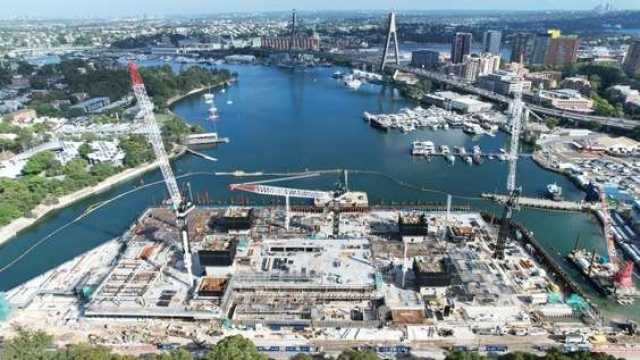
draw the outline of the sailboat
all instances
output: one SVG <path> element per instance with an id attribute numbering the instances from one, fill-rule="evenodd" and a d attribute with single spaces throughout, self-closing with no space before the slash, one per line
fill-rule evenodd
<path id="1" fill-rule="evenodd" d="M 218 118 L 219 117 L 218 110 L 215 106 L 216 105 L 212 105 L 209 109 L 209 119 L 214 120 Z"/>
<path id="2" fill-rule="evenodd" d="M 211 91 L 211 88 L 209 88 L 209 91 L 203 95 L 206 104 L 213 104 L 214 95 Z"/>

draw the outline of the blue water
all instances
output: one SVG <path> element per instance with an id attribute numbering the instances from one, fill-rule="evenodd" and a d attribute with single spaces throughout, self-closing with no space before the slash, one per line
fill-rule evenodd
<path id="1" fill-rule="evenodd" d="M 298 171 L 306 169 L 348 169 L 375 170 L 436 192 L 424 192 L 408 189 L 380 176 L 351 174 L 350 188 L 367 191 L 372 203 L 446 202 L 446 193 L 454 194 L 454 204 L 468 204 L 480 209 L 501 211 L 489 203 L 475 199 L 483 191 L 500 191 L 505 188 L 506 162 L 486 161 L 482 166 L 470 166 L 458 161 L 453 167 L 440 158 L 429 161 L 410 157 L 411 142 L 415 140 L 431 140 L 438 144 L 472 147 L 477 144 L 487 151 L 505 147 L 506 136 L 472 138 L 458 130 L 421 130 L 407 135 L 395 132 L 382 133 L 375 130 L 362 120 L 362 112 L 393 112 L 412 104 L 400 98 L 393 89 L 367 85 L 356 91 L 349 90 L 329 76 L 335 69 L 317 68 L 294 72 L 277 68 L 257 66 L 227 66 L 239 74 L 239 81 L 215 97 L 221 118 L 215 123 L 207 119 L 207 106 L 198 94 L 175 104 L 174 112 L 191 122 L 230 138 L 231 143 L 202 151 L 219 159 L 217 164 L 188 154 L 173 163 L 178 176 L 193 172 L 232 171 L 238 169 L 249 171 Z M 164 196 L 164 188 L 159 185 L 141 190 L 103 208 L 58 233 L 37 247 L 7 271 L 0 274 L 0 291 L 17 285 L 122 233 L 147 206 L 159 203 Z M 537 238 L 560 260 L 572 248 L 577 234 L 581 235 L 581 245 L 604 251 L 605 245 L 596 222 L 591 216 L 575 213 L 554 213 L 523 209 L 514 216 L 537 234 Z M 51 232 L 80 215 L 89 206 L 140 185 L 140 178 L 118 186 L 106 193 L 87 199 L 54 214 L 11 241 L 0 247 L 0 267 L 4 266 Z M 585 196 L 563 176 L 540 169 L 530 158 L 523 158 L 519 163 L 518 182 L 523 188 L 525 195 L 540 196 L 548 183 L 556 182 L 563 187 L 566 198 L 577 200 Z M 218 203 L 225 203 L 248 195 L 228 192 L 227 187 L 235 179 L 206 175 L 198 175 L 178 180 L 182 187 L 189 180 L 196 197 L 207 197 Z M 339 178 L 336 174 L 284 183 L 286 185 L 305 188 L 331 189 Z M 143 181 L 147 184 L 160 179 L 159 171 L 154 171 L 144 176 Z M 270 204 L 272 199 L 247 196 L 255 204 Z"/>

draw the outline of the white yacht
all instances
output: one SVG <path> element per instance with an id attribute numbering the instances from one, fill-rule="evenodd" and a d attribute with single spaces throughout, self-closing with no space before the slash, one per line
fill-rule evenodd
<path id="1" fill-rule="evenodd" d="M 357 90 L 361 87 L 362 83 L 363 82 L 350 75 L 344 77 L 344 82 L 346 86 L 353 90 Z"/>

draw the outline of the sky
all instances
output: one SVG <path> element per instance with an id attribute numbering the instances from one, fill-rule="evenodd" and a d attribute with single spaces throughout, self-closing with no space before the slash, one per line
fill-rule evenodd
<path id="1" fill-rule="evenodd" d="M 66 18 L 136 16 L 144 14 L 151 15 L 180 15 L 209 14 L 229 12 L 275 11 L 288 10 L 294 8 L 302 10 L 367 10 L 371 9 L 422 10 L 438 9 L 467 10 L 530 10 L 575 9 L 592 9 L 603 0 L 457 0 L 449 2 L 441 0 L 293 0 L 0 0 L 0 18 L 28 17 L 62 17 Z M 615 0 L 616 8 L 640 10 L 640 0 Z"/>

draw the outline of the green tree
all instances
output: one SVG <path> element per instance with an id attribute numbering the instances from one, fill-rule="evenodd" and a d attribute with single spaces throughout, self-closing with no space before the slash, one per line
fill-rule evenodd
<path id="1" fill-rule="evenodd" d="M 381 360 L 375 353 L 371 351 L 349 350 L 345 350 L 338 356 L 337 360 Z"/>
<path id="2" fill-rule="evenodd" d="M 90 145 L 86 142 L 84 142 L 79 146 L 78 151 L 79 156 L 83 159 L 88 160 L 88 155 L 92 153 L 94 151 L 93 150 Z"/>
<path id="3" fill-rule="evenodd" d="M 57 161 L 53 152 L 49 151 L 43 151 L 29 158 L 22 171 L 23 175 L 37 175 L 42 173 L 54 167 Z"/>
<path id="4" fill-rule="evenodd" d="M 631 132 L 631 137 L 636 140 L 640 140 L 640 126 L 635 126 Z"/>
<path id="5" fill-rule="evenodd" d="M 193 356 L 188 351 L 183 349 L 172 351 L 167 353 L 155 354 L 146 354 L 139 357 L 139 360 L 192 360 Z"/>
<path id="6" fill-rule="evenodd" d="M 4 345 L 4 349 L 1 354 L 0 358 L 7 360 L 35 360 L 46 359 L 49 357 L 48 350 L 52 345 L 53 337 L 41 331 L 30 331 L 22 329 L 19 329 L 17 335 L 13 338 L 7 341 Z"/>
<path id="7" fill-rule="evenodd" d="M 120 141 L 120 146 L 125 152 L 124 165 L 127 167 L 134 167 L 153 159 L 153 153 L 151 146 L 143 136 L 139 135 L 132 135 Z"/>
<path id="8" fill-rule="evenodd" d="M 87 170 L 88 164 L 86 160 L 82 159 L 73 159 L 65 164 L 63 170 L 64 175 L 73 179 L 79 180 L 87 178 L 89 174 Z"/>
<path id="9" fill-rule="evenodd" d="M 618 115 L 618 112 L 615 106 L 611 105 L 607 100 L 597 95 L 593 95 L 592 98 L 594 102 L 594 107 L 596 114 L 604 116 L 611 116 L 613 117 Z"/>
<path id="10" fill-rule="evenodd" d="M 560 122 L 558 118 L 554 117 L 548 117 L 545 121 L 546 126 L 550 129 L 553 129 L 558 126 Z"/>
<path id="11" fill-rule="evenodd" d="M 95 177 L 98 181 L 100 181 L 115 174 L 118 171 L 115 167 L 110 164 L 106 163 L 100 163 L 93 166 L 90 171 L 91 175 Z"/>
<path id="12" fill-rule="evenodd" d="M 0 85 L 6 85 L 10 83 L 12 78 L 13 74 L 10 68 L 9 67 L 2 64 L 0 64 Z"/>
<path id="13" fill-rule="evenodd" d="M 192 129 L 186 122 L 179 118 L 175 116 L 170 116 L 163 124 L 162 132 L 165 139 L 170 142 L 177 143 L 182 143 L 185 137 L 191 133 L 192 133 Z"/>
<path id="14" fill-rule="evenodd" d="M 290 358 L 290 360 L 314 360 L 312 359 L 314 358 L 307 354 L 305 354 L 299 353 L 301 354 L 297 354 Z"/>
<path id="15" fill-rule="evenodd" d="M 20 75 L 25 76 L 30 76 L 35 70 L 35 66 L 32 65 L 25 61 L 22 61 L 18 63 L 17 73 Z"/>
<path id="16" fill-rule="evenodd" d="M 134 359 L 131 357 L 121 356 L 112 353 L 111 349 L 101 346 L 97 346 L 81 343 L 82 344 L 71 345 L 65 350 L 58 351 L 54 354 L 51 354 L 51 359 L 54 360 L 115 360 Z"/>
<path id="17" fill-rule="evenodd" d="M 266 360 L 267 356 L 259 353 L 253 343 L 249 340 L 239 335 L 227 337 L 216 344 L 212 350 L 206 354 L 205 359 L 208 360 Z"/>
<path id="18" fill-rule="evenodd" d="M 445 360 L 484 360 L 488 359 L 486 357 L 481 355 L 476 352 L 468 352 L 454 351 L 456 352 L 451 352 L 446 356 Z"/>

